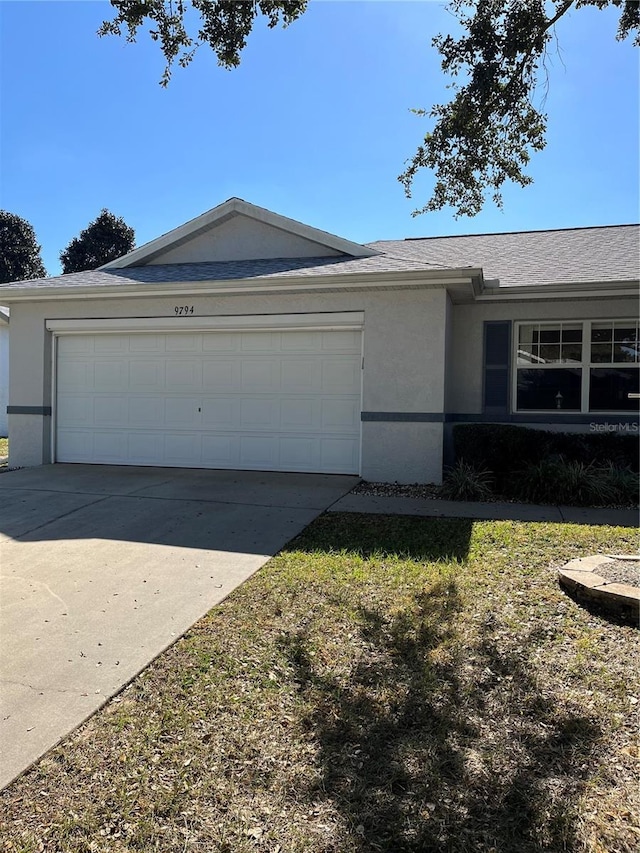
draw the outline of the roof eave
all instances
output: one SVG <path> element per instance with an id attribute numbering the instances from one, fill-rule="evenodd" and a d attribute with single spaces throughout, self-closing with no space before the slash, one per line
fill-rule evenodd
<path id="1" fill-rule="evenodd" d="M 16 288 L 5 291 L 0 286 L 0 296 L 6 303 L 84 298 L 150 297 L 172 295 L 233 295 L 238 294 L 284 292 L 293 290 L 300 291 L 367 289 L 414 287 L 468 287 L 472 292 L 474 276 L 482 271 L 465 269 L 453 270 L 429 270 L 394 272 L 390 273 L 380 272 L 335 275 L 270 277 L 223 280 L 161 282 L 150 284 L 133 283 L 108 285 Z"/>
<path id="2" fill-rule="evenodd" d="M 476 297 L 476 301 L 487 302 L 550 299 L 583 298 L 626 296 L 638 295 L 638 289 L 640 284 L 639 280 L 613 280 L 607 281 L 549 283 L 530 285 L 501 285 L 497 287 L 489 287 L 485 285 Z"/>

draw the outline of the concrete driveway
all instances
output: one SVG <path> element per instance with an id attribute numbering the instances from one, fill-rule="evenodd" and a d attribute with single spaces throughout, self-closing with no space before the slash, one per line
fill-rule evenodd
<path id="1" fill-rule="evenodd" d="M 0 474 L 0 783 L 1 789 L 103 704 L 210 609 L 255 572 L 288 541 L 356 484 L 358 478 L 340 476 L 75 465 L 60 464 Z"/>

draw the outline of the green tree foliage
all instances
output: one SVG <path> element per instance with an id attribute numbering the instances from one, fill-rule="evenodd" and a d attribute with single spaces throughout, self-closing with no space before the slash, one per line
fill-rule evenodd
<path id="1" fill-rule="evenodd" d="M 93 270 L 131 251 L 135 245 L 134 230 L 121 218 L 117 217 L 106 209 L 103 209 L 98 217 L 85 229 L 81 231 L 78 237 L 74 238 L 60 255 L 64 274 L 89 270 Z"/>
<path id="2" fill-rule="evenodd" d="M 399 178 L 410 198 L 414 179 L 419 170 L 427 168 L 435 174 L 435 185 L 430 199 L 414 215 L 451 206 L 457 215 L 475 216 L 482 209 L 487 193 L 491 193 L 494 203 L 502 207 L 502 188 L 506 180 L 525 186 L 533 182 L 525 170 L 533 152 L 542 150 L 546 144 L 547 115 L 533 104 L 541 86 L 541 66 L 546 79 L 545 61 L 556 23 L 571 9 L 589 6 L 601 8 L 612 5 L 622 8 L 617 37 L 621 40 L 639 28 L 640 6 L 637 0 L 556 0 L 555 4 L 540 0 L 454 0 L 449 6 L 463 27 L 463 35 L 458 40 L 449 35 L 436 37 L 432 43 L 442 56 L 442 69 L 454 78 L 451 102 L 413 111 L 434 121 L 433 127 Z M 640 44 L 637 33 L 634 44 Z"/>
<path id="3" fill-rule="evenodd" d="M 37 242 L 34 230 L 30 223 L 14 214 L 0 209 L 0 283 L 4 283 L 41 278 L 47 275 L 40 253 L 41 247 Z"/>
<path id="4" fill-rule="evenodd" d="M 502 186 L 509 181 L 525 186 L 533 181 L 525 170 L 533 153 L 546 147 L 547 115 L 535 104 L 546 81 L 545 59 L 555 32 L 555 24 L 573 8 L 615 6 L 621 10 L 617 39 L 623 39 L 640 28 L 640 0 L 451 0 L 449 7 L 464 31 L 460 38 L 440 34 L 432 42 L 442 57 L 442 68 L 451 78 L 452 99 L 447 103 L 413 111 L 416 115 L 428 118 L 433 126 L 399 178 L 407 196 L 411 198 L 415 176 L 425 168 L 436 176 L 431 198 L 414 215 L 451 206 L 457 215 L 475 216 L 482 208 L 489 193 L 498 206 L 502 206 Z M 208 45 L 216 54 L 219 64 L 229 69 L 239 65 L 241 51 L 259 13 L 267 17 L 268 27 L 290 24 L 306 11 L 307 0 L 110 0 L 117 16 L 100 27 L 99 35 L 114 34 L 134 42 L 139 28 L 148 22 L 150 37 L 159 43 L 167 64 L 161 83 L 167 85 L 174 61 L 185 68 L 200 45 Z M 198 15 L 200 24 L 191 29 Z"/>
<path id="5" fill-rule="evenodd" d="M 273 29 L 281 20 L 284 27 L 295 21 L 306 9 L 308 0 L 208 0 L 120 0 L 110 0 L 117 13 L 112 20 L 104 22 L 98 32 L 101 36 L 109 34 L 120 36 L 125 30 L 127 42 L 135 42 L 138 29 L 146 23 L 150 25 L 149 34 L 153 40 L 159 42 L 166 64 L 161 83 L 166 86 L 170 78 L 173 63 L 177 60 L 180 66 L 185 67 L 190 63 L 196 50 L 205 43 L 214 51 L 221 66 L 229 69 L 240 65 L 240 56 L 259 13 L 266 17 L 268 26 Z M 199 16 L 197 35 L 191 35 L 187 28 L 189 5 Z"/>

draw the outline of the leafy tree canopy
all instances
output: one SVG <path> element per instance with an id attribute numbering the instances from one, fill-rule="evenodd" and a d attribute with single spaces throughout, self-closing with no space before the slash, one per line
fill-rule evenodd
<path id="1" fill-rule="evenodd" d="M 131 251 L 135 245 L 134 230 L 121 218 L 117 217 L 106 209 L 103 209 L 98 217 L 85 229 L 80 232 L 79 236 L 74 238 L 60 255 L 64 274 L 89 270 L 93 270 Z"/>
<path id="2" fill-rule="evenodd" d="M 0 209 L 0 283 L 5 283 L 45 277 L 47 274 L 41 258 L 41 247 L 37 242 L 34 230 L 30 223 L 14 214 Z"/>
<path id="3" fill-rule="evenodd" d="M 434 120 L 434 125 L 399 178 L 407 196 L 411 197 L 413 182 L 418 171 L 424 168 L 434 171 L 436 181 L 431 197 L 414 215 L 451 206 L 457 215 L 473 216 L 481 211 L 488 191 L 498 206 L 502 207 L 502 187 L 507 180 L 525 186 L 533 182 L 525 170 L 533 151 L 541 151 L 546 144 L 547 117 L 534 103 L 544 62 L 556 22 L 572 8 L 618 6 L 621 10 L 617 39 L 622 39 L 638 28 L 640 21 L 639 0 L 556 0 L 555 4 L 540 0 L 476 0 L 472 4 L 459 0 L 452 0 L 450 7 L 463 27 L 463 35 L 456 39 L 449 35 L 436 37 L 432 43 L 442 56 L 442 69 L 454 78 L 450 86 L 453 96 L 451 102 L 413 111 Z M 640 44 L 637 34 L 634 44 Z"/>
<path id="4" fill-rule="evenodd" d="M 502 207 L 502 188 L 507 180 L 525 186 L 533 181 L 525 170 L 533 153 L 545 148 L 547 115 L 534 104 L 541 82 L 540 77 L 556 23 L 573 8 L 614 6 L 621 9 L 617 39 L 623 39 L 636 31 L 635 44 L 640 46 L 640 0 L 451 0 L 449 8 L 462 26 L 463 34 L 458 38 L 440 34 L 432 42 L 442 57 L 442 69 L 452 77 L 450 102 L 412 111 L 430 120 L 433 126 L 399 178 L 409 198 L 417 172 L 426 168 L 434 173 L 435 183 L 430 199 L 414 215 L 451 206 L 457 215 L 475 216 L 482 208 L 489 192 L 497 205 Z M 174 61 L 185 68 L 200 45 L 208 44 L 224 68 L 239 66 L 241 51 L 259 13 L 267 17 L 268 26 L 288 25 L 305 12 L 307 0 L 110 0 L 117 16 L 103 24 L 98 33 L 122 35 L 125 30 L 127 41 L 135 41 L 138 29 L 148 22 L 150 37 L 159 43 L 167 64 L 161 83 L 167 86 Z M 190 35 L 191 12 L 196 12 L 200 23 Z"/>
<path id="5" fill-rule="evenodd" d="M 229 69 L 240 65 L 240 54 L 253 27 L 255 20 L 260 13 L 266 17 L 269 28 L 276 27 L 281 20 L 285 28 L 306 10 L 308 0 L 189 0 L 110 0 L 117 13 L 111 21 L 105 21 L 97 33 L 102 36 L 109 34 L 121 36 L 124 28 L 127 41 L 135 42 L 138 29 L 148 21 L 150 26 L 149 33 L 153 40 L 159 42 L 166 61 L 166 66 L 161 82 L 165 87 L 169 81 L 173 63 L 177 60 L 180 66 L 185 67 L 190 63 L 198 47 L 206 43 L 215 53 L 221 66 Z M 200 20 L 197 35 L 189 34 L 186 19 L 189 5 L 198 13 Z"/>

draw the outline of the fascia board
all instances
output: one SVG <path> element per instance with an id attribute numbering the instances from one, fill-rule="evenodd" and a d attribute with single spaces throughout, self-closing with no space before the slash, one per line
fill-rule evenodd
<path id="1" fill-rule="evenodd" d="M 7 302 L 38 302 L 61 299 L 142 298 L 162 296 L 234 295 L 238 294 L 323 291 L 392 289 L 410 286 L 421 288 L 472 285 L 472 271 L 466 270 L 405 272 L 399 274 L 371 273 L 367 275 L 270 278 L 260 279 L 237 279 L 229 281 L 177 282 L 87 287 L 12 288 L 11 292 L 4 292 L 0 287 L 0 298 Z"/>
<path id="2" fill-rule="evenodd" d="M 300 237 L 319 243 L 342 253 L 356 257 L 366 257 L 380 254 L 377 250 L 352 242 L 280 215 L 237 198 L 233 198 L 197 217 L 119 258 L 98 268 L 102 270 L 121 268 L 140 264 L 172 246 L 180 244 L 235 214 L 241 214 Z"/>
<path id="3" fill-rule="evenodd" d="M 639 283 L 632 281 L 606 282 L 597 282 L 566 284 L 559 285 L 505 286 L 493 289 L 485 288 L 476 297 L 477 302 L 498 302 L 528 300 L 561 299 L 574 298 L 602 298 L 639 295 Z"/>

